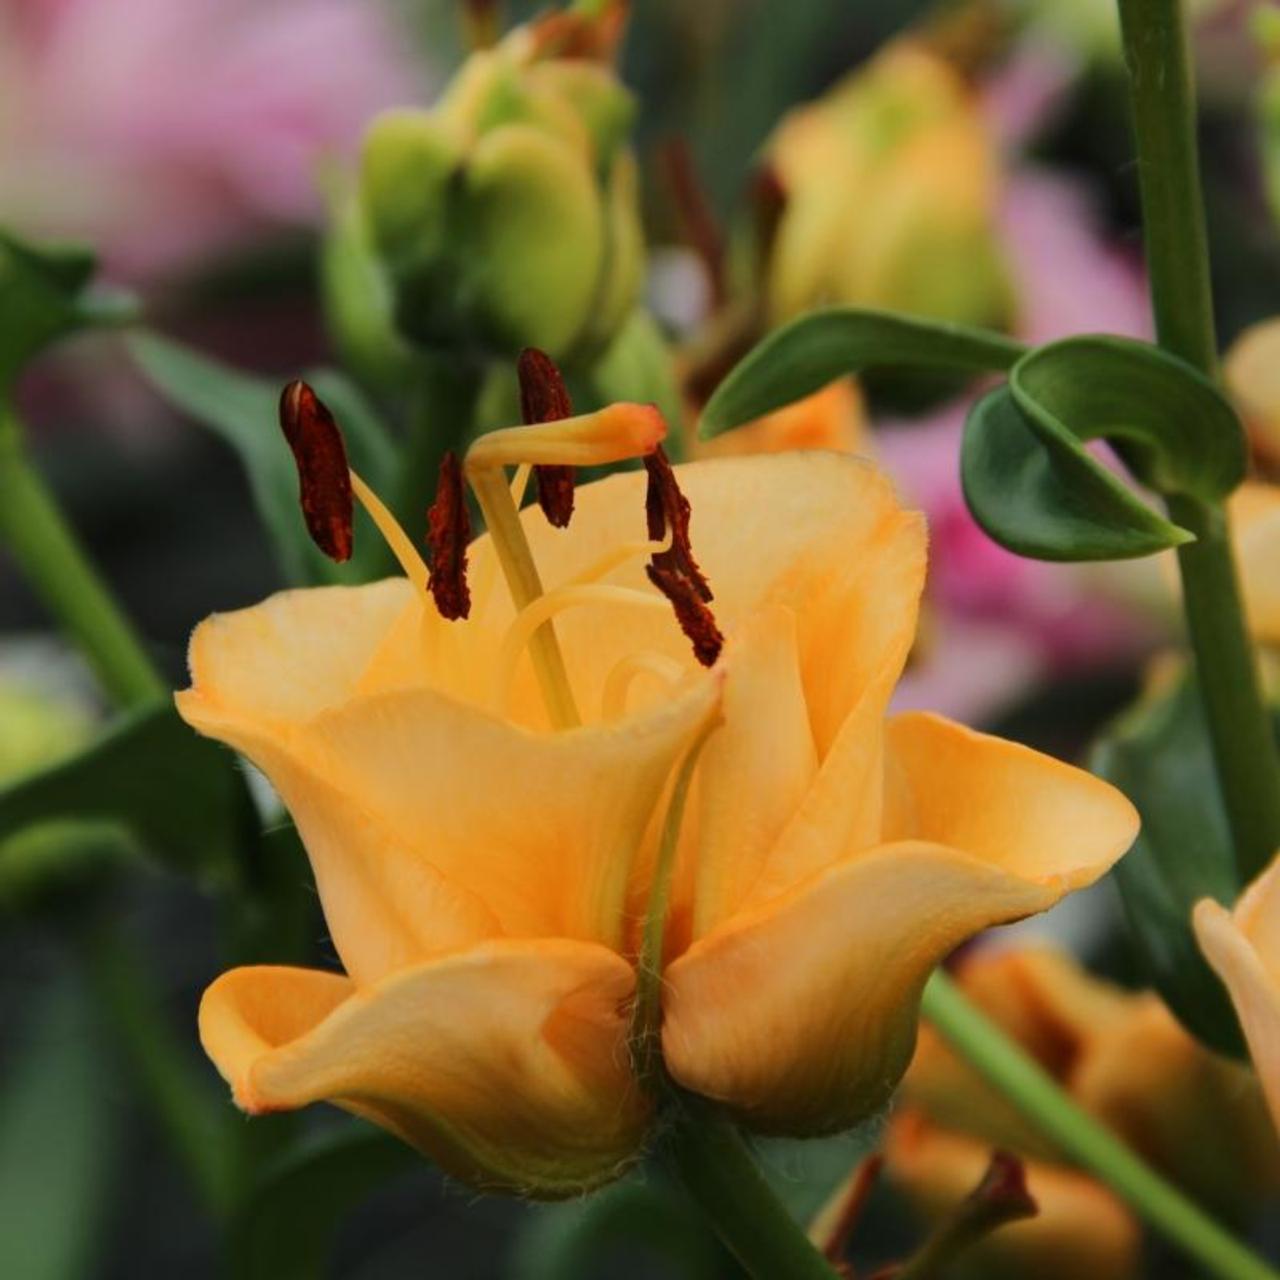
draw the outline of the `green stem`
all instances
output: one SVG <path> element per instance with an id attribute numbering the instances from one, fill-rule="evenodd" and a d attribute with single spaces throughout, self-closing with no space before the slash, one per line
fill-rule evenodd
<path id="1" fill-rule="evenodd" d="M 1208 1275 L 1224 1280 L 1280 1280 L 1279 1273 L 1214 1222 L 1197 1205 L 1153 1171 L 1107 1128 L 1081 1109 L 1055 1083 L 1044 1070 L 971 1003 L 943 972 L 936 971 L 925 988 L 922 1012 L 963 1057 L 1067 1157 L 1102 1180 L 1133 1207 L 1154 1229 L 1200 1264 Z"/>
<path id="2" fill-rule="evenodd" d="M 730 1252 L 754 1280 L 834 1280 L 837 1274 L 778 1200 L 757 1165 L 737 1127 L 703 1101 L 682 1094 L 676 1096 L 669 1113 L 671 1125 L 665 1136 L 663 1154 Z"/>
<path id="3" fill-rule="evenodd" d="M 1180 0 L 1119 0 L 1137 146 L 1147 262 L 1159 345 L 1214 377 L 1217 361 L 1207 239 L 1200 182 L 1194 90 L 1188 39 Z M 1255 657 L 1246 626 L 1226 515 L 1221 507 L 1182 497 L 1168 500 L 1171 518 L 1195 534 L 1198 541 L 1178 549 L 1185 612 L 1240 875 L 1247 882 L 1265 866 L 1280 843 L 1280 758 L 1261 691 Z"/>
<path id="4" fill-rule="evenodd" d="M 187 1053 L 160 1012 L 159 1000 L 143 963 L 108 921 L 82 934 L 82 949 L 91 986 L 131 1067 L 139 1093 L 153 1111 L 174 1152 L 214 1217 L 225 1217 L 234 1203 L 237 1141 L 229 1105 L 220 1108 L 195 1060 Z"/>
<path id="5" fill-rule="evenodd" d="M 87 655 L 108 693 L 122 705 L 136 705 L 164 698 L 168 690 L 146 653 L 134 629 L 93 569 L 41 478 L 26 457 L 17 420 L 0 407 L 0 539 L 52 613 Z"/>
<path id="6" fill-rule="evenodd" d="M 408 438 L 402 452 L 403 466 L 393 508 L 398 519 L 411 531 L 422 525 L 423 514 L 434 498 L 441 460 L 447 452 L 464 450 L 471 436 L 476 405 L 481 383 L 481 371 L 465 358 L 448 356 L 437 352 L 420 353 Z"/>

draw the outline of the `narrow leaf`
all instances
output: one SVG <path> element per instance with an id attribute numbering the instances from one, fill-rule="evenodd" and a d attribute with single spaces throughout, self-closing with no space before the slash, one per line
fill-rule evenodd
<path id="1" fill-rule="evenodd" d="M 78 819 L 117 824 L 157 861 L 182 871 L 224 878 L 230 871 L 243 798 L 226 749 L 194 733 L 167 702 L 122 716 L 105 734 L 78 755 L 0 788 L 0 840 L 40 821 Z"/>
<path id="2" fill-rule="evenodd" d="M 838 377 L 867 370 L 900 368 L 977 374 L 1008 369 L 1025 353 L 1024 345 L 994 332 L 889 313 L 838 306 L 808 313 L 764 338 L 723 380 L 702 411 L 700 437 L 708 439 L 814 393 Z"/>
<path id="3" fill-rule="evenodd" d="M 6 1275 L 25 1280 L 76 1280 L 93 1273 L 95 1246 L 110 1192 L 108 1181 L 111 1164 L 110 1086 L 102 1073 L 92 1010 L 82 988 L 69 977 L 50 987 L 30 1020 L 9 1037 L 7 1068 L 0 1087 L 0 1258 Z"/>
<path id="4" fill-rule="evenodd" d="M 1216 779 L 1208 733 L 1195 681 L 1188 675 L 1166 696 L 1142 705 L 1125 717 L 1094 751 L 1092 770 L 1124 790 L 1140 812 L 1143 827 L 1136 843 L 1112 872 L 1122 897 L 1133 940 L 1148 977 L 1186 1027 L 1213 1049 L 1240 1057 L 1243 1051 L 1238 1024 L 1224 989 L 1201 954 L 1191 928 L 1191 907 L 1206 895 L 1229 905 L 1238 893 L 1230 831 Z"/>
<path id="5" fill-rule="evenodd" d="M 296 585 L 368 581 L 386 571 L 386 550 L 369 521 L 359 518 L 353 557 L 344 565 L 335 564 L 318 551 L 310 541 L 300 507 L 297 472 L 277 421 L 281 381 L 245 374 L 152 332 L 143 332 L 130 339 L 131 350 L 146 376 L 174 405 L 219 436 L 237 452 L 247 472 L 255 504 L 275 550 L 282 573 L 288 581 Z M 303 375 L 340 422 L 354 468 L 376 491 L 389 492 L 396 469 L 396 452 L 386 430 L 361 393 L 338 372 L 317 369 Z"/>

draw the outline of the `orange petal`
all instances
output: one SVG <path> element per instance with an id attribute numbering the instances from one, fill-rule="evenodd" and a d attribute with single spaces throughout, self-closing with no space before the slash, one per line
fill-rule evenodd
<path id="1" fill-rule="evenodd" d="M 693 927 L 695 938 L 705 933 L 738 906 L 759 874 L 773 844 L 811 785 L 818 764 L 798 664 L 795 614 L 784 606 L 773 606 L 757 616 L 725 657 L 725 683 L 721 711 L 723 722 L 706 742 L 698 767 L 696 882 Z"/>
<path id="2" fill-rule="evenodd" d="M 912 712 L 895 717 L 888 723 L 887 807 L 884 838 L 934 841 L 964 850 L 994 867 L 1056 885 L 1059 895 L 1097 880 L 1131 846 L 1139 827 L 1138 813 L 1120 791 L 1088 773 L 1023 746 L 974 731 L 930 713 Z"/>
<path id="3" fill-rule="evenodd" d="M 1208 898 L 1196 904 L 1192 921 L 1201 949 L 1229 991 L 1276 1126 L 1280 1130 L 1280 857 L 1244 893 L 1232 913 Z"/>
<path id="4" fill-rule="evenodd" d="M 769 901 L 742 912 L 693 944 L 667 971 L 665 1049 L 671 1073 L 686 1087 L 724 1101 L 760 1130 L 799 1133 L 846 1127 L 880 1107 L 898 1082 L 912 1053 L 920 992 L 930 971 L 956 944 L 984 928 L 1046 909 L 1070 890 L 1096 880 L 1128 847 L 1137 832 L 1137 813 L 1118 791 L 1076 768 L 931 716 L 914 714 L 896 718 L 888 727 L 891 811 L 884 826 L 884 844 L 848 856 Z"/>
<path id="5" fill-rule="evenodd" d="M 822 757 L 865 687 L 891 655 L 907 656 L 926 568 L 923 517 L 901 509 L 888 476 L 864 459 L 816 451 L 708 460 L 678 467 L 675 474 L 692 510 L 690 530 L 693 549 L 715 595 L 713 609 L 720 628 L 730 640 L 765 603 L 784 604 L 795 612 L 801 669 L 816 745 Z M 628 472 L 579 488 L 574 523 L 568 532 L 551 528 L 536 510 L 524 511 L 525 530 L 544 581 L 550 588 L 588 570 L 604 550 L 644 538 L 644 475 Z M 625 655 L 647 648 L 692 668 L 688 644 L 672 618 L 664 613 L 621 609 L 582 609 L 557 616 L 556 629 L 584 716 L 595 715 L 609 674 Z M 472 615 L 480 630 L 500 634 L 510 617 L 509 604 L 496 592 Z M 639 556 L 602 579 L 653 594 Z M 473 567 L 477 580 L 490 571 L 494 554 L 487 537 L 473 544 Z M 662 694 L 652 692 L 649 705 L 661 703 Z"/>
<path id="6" fill-rule="evenodd" d="M 1123 1204 L 1105 1188 L 1082 1173 L 1060 1165 L 1032 1161 L 1026 1163 L 1027 1186 L 1038 1207 L 1037 1216 L 1003 1226 L 963 1254 L 955 1273 L 991 1280 L 1022 1280 L 1033 1275 L 1038 1280 L 1129 1280 L 1138 1273 L 1141 1235 L 1137 1222 Z M 990 1155 L 990 1147 L 980 1141 L 933 1126 L 914 1110 L 898 1114 L 887 1129 L 884 1147 L 886 1178 L 898 1187 L 926 1219 L 938 1219 L 953 1210 L 980 1180 Z"/>
<path id="7" fill-rule="evenodd" d="M 634 988 L 634 972 L 620 957 L 599 946 L 556 940 L 536 942 L 496 941 L 396 974 L 360 992 L 340 976 L 298 969 L 265 967 L 238 969 L 221 976 L 206 992 L 200 1010 L 200 1039 L 243 1109 L 256 1114 L 329 1100 L 384 1126 L 472 1185 L 520 1190 L 543 1196 L 570 1195 L 616 1175 L 637 1150 L 649 1116 L 627 1070 L 625 1004 Z"/>
<path id="8" fill-rule="evenodd" d="M 709 675 L 651 714 L 555 735 L 535 734 L 426 688 L 361 697 L 284 729 L 253 722 L 250 712 L 220 718 L 197 673 L 197 688 L 179 697 L 180 711 L 200 730 L 231 744 L 259 765 L 281 791 L 311 855 L 330 928 L 346 969 L 362 984 L 404 964 L 486 935 L 570 937 L 619 945 L 624 927 L 622 908 L 630 866 L 676 757 L 717 705 L 719 678 Z"/>
<path id="9" fill-rule="evenodd" d="M 855 854 L 754 911 L 741 914 L 697 942 L 665 970 L 663 1046 L 669 1071 L 682 1086 L 728 1104 L 758 1131 L 804 1135 L 850 1127 L 886 1103 L 908 1064 L 914 1044 L 920 992 L 931 970 L 958 942 L 991 925 L 1016 919 L 1054 904 L 1066 888 L 1057 877 L 1044 881 L 1023 878 L 942 845 L 906 841 Z"/>
<path id="10" fill-rule="evenodd" d="M 1228 508 L 1232 526 L 1232 537 L 1240 568 L 1241 582 L 1250 630 L 1258 641 L 1266 645 L 1280 646 L 1280 486 L 1247 482 L 1231 495 Z"/>

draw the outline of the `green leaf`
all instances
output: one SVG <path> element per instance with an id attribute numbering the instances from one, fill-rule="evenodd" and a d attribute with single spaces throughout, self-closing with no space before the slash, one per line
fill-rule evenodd
<path id="1" fill-rule="evenodd" d="M 1165 519 L 1083 446 L 1091 440 L 1107 439 L 1136 479 L 1165 496 L 1184 495 L 1211 502 L 1221 499 L 1244 478 L 1246 459 L 1244 433 L 1231 406 L 1209 380 L 1189 365 L 1149 344 L 1108 336 L 1084 336 L 1050 344 L 1025 354 L 1012 368 L 1007 388 L 991 392 L 973 407 L 966 422 L 960 467 L 966 498 L 977 521 L 998 542 L 1021 555 L 1048 560 L 1103 560 L 1145 555 L 1191 540 L 1191 535 Z"/>
<path id="2" fill-rule="evenodd" d="M 135 314 L 134 302 L 125 294 L 88 288 L 96 267 L 96 258 L 87 247 L 76 245 L 33 246 L 0 229 L 0 373 L 0 396 L 4 395 L 23 365 L 46 346 L 77 329 L 123 322 Z"/>
<path id="3" fill-rule="evenodd" d="M 231 1273 L 239 1280 L 319 1280 L 330 1273 L 326 1262 L 344 1216 L 372 1192 L 422 1160 L 409 1146 L 360 1121 L 304 1140 L 268 1169 L 245 1198 L 239 1216 L 232 1222 L 230 1238 Z"/>
<path id="4" fill-rule="evenodd" d="M 113 1136 L 107 1105 L 112 1096 L 97 1054 L 93 1013 L 85 994 L 73 980 L 65 977 L 47 991 L 33 1018 L 11 1039 L 6 1072 L 0 1084 L 0 1258 L 6 1275 L 25 1280 L 78 1280 L 94 1272 L 95 1248 L 110 1194 L 108 1183 Z"/>
<path id="5" fill-rule="evenodd" d="M 1224 989 L 1200 953 L 1190 922 L 1193 905 L 1206 896 L 1231 905 L 1239 891 L 1229 827 L 1216 778 L 1211 747 L 1196 682 L 1188 674 L 1167 694 L 1132 710 L 1095 749 L 1091 763 L 1094 771 L 1123 790 L 1139 810 L 1143 824 L 1137 842 L 1113 870 L 1140 960 L 1153 984 L 1186 1027 L 1206 1044 L 1226 1054 L 1244 1055 L 1237 1019 Z"/>
<path id="6" fill-rule="evenodd" d="M 1119 477 L 1091 457 L 1079 440 L 1064 428 L 1044 424 L 1038 431 L 1016 403 L 1010 386 L 996 388 L 975 402 L 966 420 L 960 459 L 961 478 L 966 501 L 977 522 L 997 542 L 1020 555 L 1045 560 L 1067 561 L 1121 559 L 1142 556 L 1189 541 L 1192 536 L 1151 509 Z"/>
<path id="7" fill-rule="evenodd" d="M 1115 336 L 1078 336 L 1041 347 L 1021 358 L 1010 373 L 1010 387 L 1021 410 L 1047 441 L 1057 437 L 1064 429 L 1078 440 L 1108 439 L 1136 478 L 1162 495 L 1183 494 L 1214 502 L 1229 494 L 1245 477 L 1248 452 L 1243 429 L 1230 403 L 1206 377 L 1190 365 L 1150 344 Z"/>
<path id="8" fill-rule="evenodd" d="M 296 467 L 278 424 L 278 408 L 282 382 L 244 374 L 155 333 L 145 332 L 130 338 L 131 351 L 148 379 L 176 406 L 232 446 L 246 468 L 257 509 L 274 546 L 285 579 L 296 585 L 364 582 L 382 575 L 387 569 L 387 553 L 381 539 L 363 513 L 358 513 L 354 555 L 344 566 L 333 563 L 311 543 L 300 511 Z M 392 492 L 397 465 L 396 452 L 386 430 L 361 393 L 339 373 L 331 370 L 312 370 L 303 375 L 341 423 L 353 468 L 379 493 Z"/>
<path id="9" fill-rule="evenodd" d="M 607 1273 L 623 1259 L 634 1265 L 638 1257 L 662 1262 L 661 1274 L 682 1280 L 715 1280 L 726 1273 L 725 1256 L 717 1241 L 686 1198 L 650 1172 L 643 1180 L 635 1176 L 580 1201 L 537 1207 L 512 1252 L 511 1280 L 591 1280 Z"/>
<path id="10" fill-rule="evenodd" d="M 837 306 L 808 313 L 764 338 L 725 378 L 702 411 L 700 437 L 707 439 L 812 394 L 838 377 L 867 370 L 894 368 L 921 369 L 975 374 L 1009 369 L 1026 351 L 1024 345 L 994 332 L 889 313 Z"/>
<path id="11" fill-rule="evenodd" d="M 243 795 L 227 749 L 196 734 L 167 702 L 127 714 L 86 749 L 71 758 L 0 788 L 0 841 L 37 822 L 76 820 L 116 823 L 156 861 L 184 872 L 225 879 L 232 870 L 238 825 L 243 818 Z"/>

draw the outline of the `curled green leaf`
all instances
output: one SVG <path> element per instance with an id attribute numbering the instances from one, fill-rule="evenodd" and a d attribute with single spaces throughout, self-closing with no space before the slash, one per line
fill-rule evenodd
<path id="1" fill-rule="evenodd" d="M 1106 439 L 1135 478 L 1166 497 L 1187 496 L 1208 502 L 1219 501 L 1243 480 L 1247 461 L 1244 434 L 1233 408 L 1213 383 L 1188 364 L 1147 343 L 1110 336 L 1083 336 L 1052 343 L 1027 353 L 1012 367 L 1007 388 L 992 392 L 977 403 L 967 418 L 961 463 L 965 496 L 976 519 L 995 540 L 1021 555 L 1048 560 L 1100 560 L 1142 556 L 1189 541 L 1192 536 L 1153 510 L 1122 479 L 1084 447 L 1091 440 Z"/>
<path id="2" fill-rule="evenodd" d="M 985 330 L 891 313 L 848 307 L 834 307 L 811 312 L 767 336 L 723 380 L 702 411 L 699 433 L 706 440 L 809 395 L 841 376 L 873 369 L 912 369 L 973 374 L 1007 370 L 1025 353 L 1025 347 L 1011 338 Z"/>
<path id="3" fill-rule="evenodd" d="M 1163 495 L 1184 494 L 1212 502 L 1226 496 L 1243 480 L 1248 462 L 1245 435 L 1233 407 L 1211 381 L 1189 364 L 1151 344 L 1119 337 L 1094 335 L 1075 337 L 1037 348 L 1020 359 L 1010 373 L 1010 387 L 1016 402 L 1034 428 L 1048 441 L 1066 431 L 1080 441 L 1107 438 L 1136 479 Z"/>
<path id="4" fill-rule="evenodd" d="M 1020 408 L 1009 385 L 991 390 L 972 407 L 966 421 L 960 461 L 964 496 L 976 520 L 995 541 L 1020 555 L 1050 561 L 1086 561 L 1140 557 L 1192 540 L 1192 535 L 1153 511 L 1116 475 L 1091 456 L 1077 437 L 1053 420 L 1034 424 Z"/>

